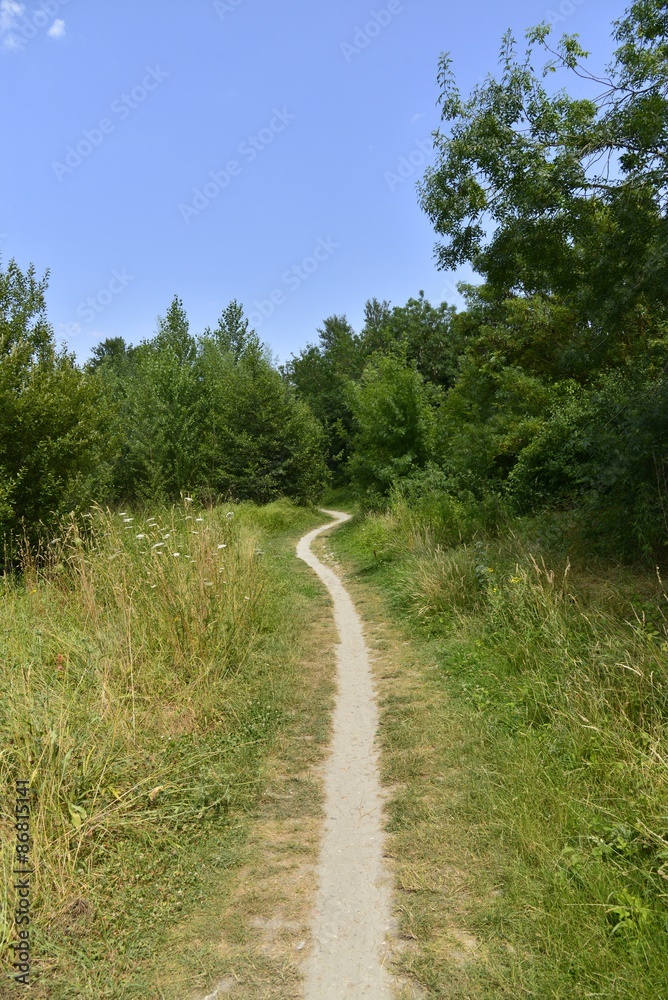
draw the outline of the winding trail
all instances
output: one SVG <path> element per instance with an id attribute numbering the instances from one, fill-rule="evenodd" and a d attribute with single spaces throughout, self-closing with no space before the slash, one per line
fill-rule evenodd
<path id="1" fill-rule="evenodd" d="M 391 978 L 383 963 L 389 954 L 385 940 L 391 925 L 390 879 L 383 863 L 382 800 L 375 743 L 378 715 L 367 650 L 360 621 L 350 596 L 336 574 L 316 558 L 309 546 L 318 535 L 350 519 L 348 514 L 323 509 L 334 521 L 308 533 L 298 542 L 297 555 L 315 571 L 330 592 L 334 603 L 334 615 L 340 641 L 337 648 L 338 688 L 333 719 L 333 734 L 325 774 L 325 823 L 317 872 L 319 884 L 312 921 L 313 950 L 305 962 L 305 1000 L 392 1000 Z"/>

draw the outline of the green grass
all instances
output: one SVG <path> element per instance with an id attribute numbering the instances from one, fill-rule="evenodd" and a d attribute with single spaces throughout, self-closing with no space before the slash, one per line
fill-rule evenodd
<path id="1" fill-rule="evenodd" d="M 23 576 L 2 580 L 0 707 L 0 947 L 4 983 L 9 990 L 13 903 L 12 876 L 14 781 L 27 778 L 31 785 L 33 995 L 39 998 L 161 996 L 154 984 L 155 963 L 175 922 L 208 902 L 222 871 L 239 863 L 247 833 L 246 817 L 263 789 L 265 764 L 278 735 L 291 727 L 299 685 L 300 627 L 322 596 L 292 555 L 294 538 L 323 519 L 321 514 L 282 502 L 259 508 L 246 504 L 206 511 L 188 503 L 178 508 L 124 513 L 94 510 L 84 531 L 67 523 L 41 554 L 27 555 Z M 313 727 L 322 722 L 321 706 L 314 706 Z"/>
<path id="2" fill-rule="evenodd" d="M 576 558 L 571 565 L 555 544 L 549 552 L 536 539 L 536 525 L 516 528 L 499 539 L 442 549 L 431 542 L 429 528 L 387 513 L 360 518 L 336 532 L 329 545 L 350 571 L 353 589 L 367 617 L 387 623 L 379 630 L 392 651 L 381 651 L 380 682 L 385 781 L 395 789 L 390 806 L 390 849 L 396 863 L 400 922 L 405 942 L 401 968 L 433 997 L 659 998 L 668 996 L 668 762 L 665 754 L 668 713 L 668 650 L 663 587 L 655 575 Z"/>

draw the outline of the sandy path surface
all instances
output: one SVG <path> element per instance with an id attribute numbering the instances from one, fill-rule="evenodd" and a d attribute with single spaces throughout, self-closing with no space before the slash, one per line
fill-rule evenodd
<path id="1" fill-rule="evenodd" d="M 390 882 L 383 862 L 382 805 L 375 741 L 378 717 L 367 650 L 361 624 L 350 596 L 335 573 L 320 562 L 310 550 L 311 543 L 321 533 L 349 519 L 350 515 L 333 511 L 323 511 L 336 520 L 303 536 L 297 547 L 297 555 L 315 571 L 332 595 L 339 642 L 337 649 L 338 687 L 333 720 L 333 734 L 325 772 L 325 822 L 318 867 L 319 885 L 312 922 L 313 949 L 305 962 L 305 1000 L 392 1000 L 391 978 L 384 965 L 389 953 L 386 942 L 391 922 Z"/>

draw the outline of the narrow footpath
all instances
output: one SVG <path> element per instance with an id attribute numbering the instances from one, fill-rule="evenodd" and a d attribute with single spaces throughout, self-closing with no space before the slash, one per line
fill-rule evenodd
<path id="1" fill-rule="evenodd" d="M 308 533 L 299 541 L 296 554 L 316 572 L 332 596 L 339 643 L 337 648 L 338 688 L 334 712 L 332 741 L 325 765 L 325 821 L 318 866 L 318 888 L 312 921 L 312 950 L 304 964 L 306 1000 L 392 1000 L 391 977 L 386 968 L 391 920 L 390 880 L 383 861 L 382 800 L 375 741 L 378 717 L 368 654 L 360 620 L 348 592 L 334 572 L 319 561 L 311 551 L 311 544 L 318 535 L 349 520 L 349 514 L 324 510 L 334 521 Z"/>

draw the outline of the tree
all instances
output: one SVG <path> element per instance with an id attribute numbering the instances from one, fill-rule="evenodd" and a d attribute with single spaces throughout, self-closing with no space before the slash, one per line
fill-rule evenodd
<path id="1" fill-rule="evenodd" d="M 367 319 L 361 337 L 362 345 L 366 354 L 377 352 L 384 354 L 393 353 L 409 362 L 414 362 L 417 369 L 427 381 L 446 387 L 452 384 L 458 367 L 458 359 L 462 348 L 457 335 L 458 331 L 454 321 L 456 310 L 444 303 L 435 308 L 425 299 L 424 292 L 420 290 L 418 298 L 410 298 L 405 306 L 390 308 L 388 303 L 378 304 L 375 299 L 367 303 L 366 313 Z"/>
<path id="2" fill-rule="evenodd" d="M 437 165 L 428 171 L 420 188 L 421 204 L 444 239 L 435 249 L 439 265 L 450 269 L 468 260 L 500 294 L 557 294 L 576 310 L 582 323 L 591 325 L 591 338 L 600 338 L 602 329 L 634 342 L 643 335 L 642 315 L 649 308 L 656 316 L 665 317 L 668 286 L 666 195 L 666 135 L 668 120 L 666 53 L 666 6 L 658 0 L 639 0 L 615 26 L 615 38 L 620 43 L 606 79 L 593 76 L 581 65 L 586 56 L 575 36 L 565 36 L 554 51 L 548 47 L 549 28 L 545 24 L 528 32 L 529 48 L 520 60 L 513 37 L 507 34 L 501 52 L 501 80 L 489 79 L 464 100 L 455 84 L 450 56 L 442 56 L 439 69 L 440 101 L 445 129 L 436 134 Z M 549 58 L 542 75 L 568 69 L 589 80 L 599 93 L 587 99 L 569 97 L 563 89 L 551 94 L 533 68 L 536 47 L 544 47 Z"/>
<path id="3" fill-rule="evenodd" d="M 205 336 L 213 338 L 224 351 L 231 351 L 235 361 L 239 360 L 242 355 L 251 344 L 256 345 L 260 343 L 254 330 L 249 330 L 249 321 L 244 317 L 243 308 L 234 298 L 223 311 L 214 330 L 206 329 Z"/>
<path id="4" fill-rule="evenodd" d="M 74 356 L 56 348 L 52 330 L 47 321 L 44 295 L 47 287 L 48 273 L 38 281 L 32 264 L 24 274 L 15 261 L 11 259 L 5 270 L 0 270 L 0 530 L 6 533 L 24 529 L 32 536 L 40 522 L 50 523 L 63 511 L 105 498 L 107 457 L 112 448 L 107 419 L 109 407 L 101 380 L 94 374 L 81 371 L 76 365 Z"/>
<path id="5" fill-rule="evenodd" d="M 201 416 L 203 463 L 199 484 L 216 493 L 265 503 L 284 495 L 301 502 L 313 501 L 319 498 L 327 478 L 323 450 L 323 432 L 308 406 L 297 398 L 294 390 L 270 363 L 259 341 L 249 341 L 238 359 L 214 337 L 204 337 L 198 370 L 203 388 Z"/>
<path id="6" fill-rule="evenodd" d="M 428 386 L 414 367 L 405 365 L 393 355 L 376 355 L 367 366 L 360 382 L 348 384 L 355 429 L 354 449 L 348 464 L 349 474 L 359 489 L 370 499 L 386 496 L 394 482 L 426 466 L 433 454 L 436 422 L 435 409 L 441 398 L 436 387 Z"/>
<path id="7" fill-rule="evenodd" d="M 327 462 L 336 479 L 340 480 L 349 454 L 352 425 L 352 417 L 347 390 L 348 381 L 360 377 L 365 362 L 360 340 L 344 315 L 334 315 L 327 318 L 318 332 L 320 342 L 316 345 L 309 345 L 297 356 L 293 356 L 284 369 L 285 377 L 295 388 L 300 398 L 306 402 L 323 426 L 325 434 Z"/>

